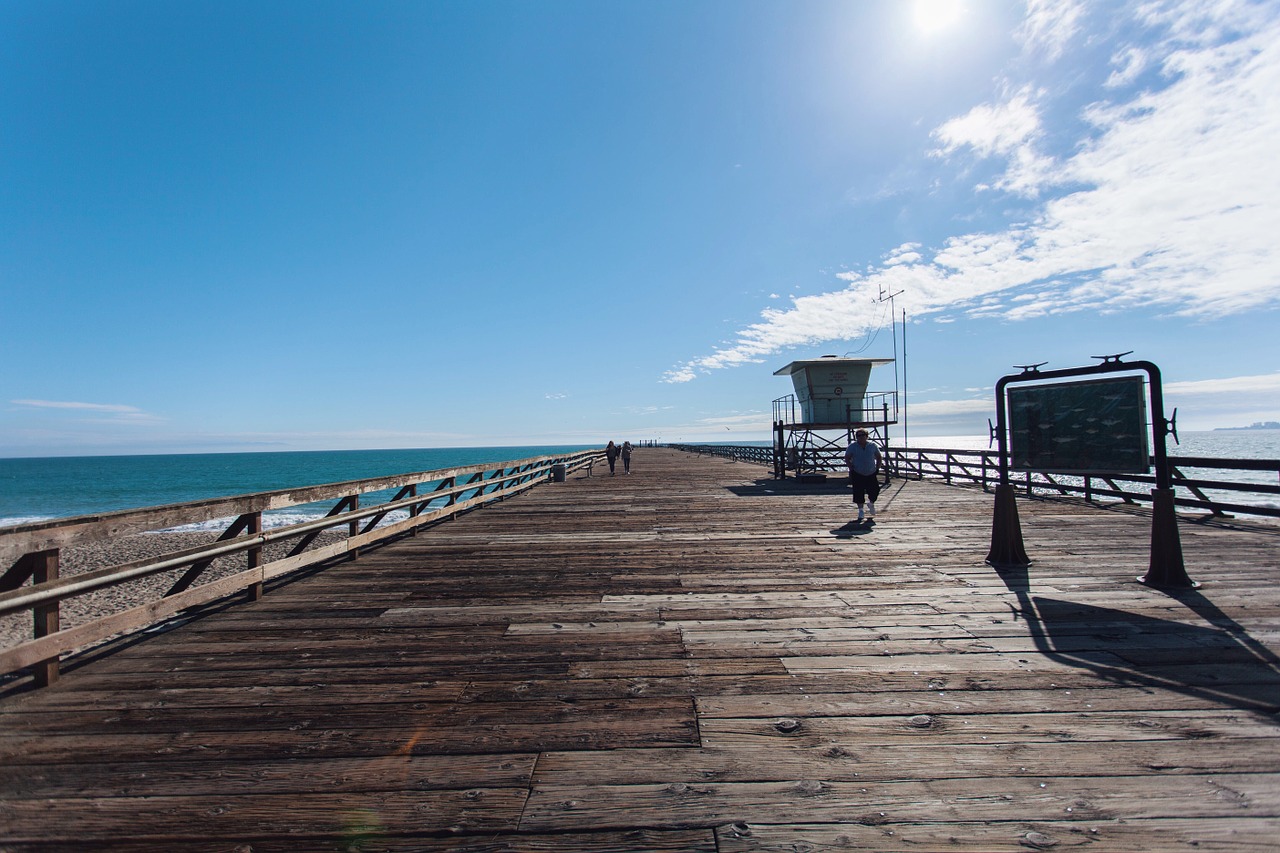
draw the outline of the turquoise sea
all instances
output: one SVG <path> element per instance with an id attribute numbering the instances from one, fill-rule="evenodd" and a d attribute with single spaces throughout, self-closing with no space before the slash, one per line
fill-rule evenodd
<path id="1" fill-rule="evenodd" d="M 391 450 L 226 453 L 0 459 L 0 527 L 38 520 L 91 514 L 303 486 L 567 453 L 586 446 L 522 446 Z M 324 515 L 332 503 L 320 503 L 273 514 L 267 523 L 284 524 Z"/>

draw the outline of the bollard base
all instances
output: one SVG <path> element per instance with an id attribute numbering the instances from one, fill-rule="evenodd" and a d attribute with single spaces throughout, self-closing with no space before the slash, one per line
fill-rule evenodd
<path id="1" fill-rule="evenodd" d="M 1151 491 L 1153 506 L 1150 559 L 1148 572 L 1137 581 L 1147 586 L 1163 589 L 1194 589 L 1200 586 L 1186 574 L 1177 523 L 1173 488 L 1156 488 Z"/>
<path id="2" fill-rule="evenodd" d="M 995 567 L 1027 567 L 1030 563 L 1024 547 L 1018 514 L 1014 487 L 1010 484 L 1001 484 L 996 487 L 991 540 L 991 547 L 985 562 Z"/>

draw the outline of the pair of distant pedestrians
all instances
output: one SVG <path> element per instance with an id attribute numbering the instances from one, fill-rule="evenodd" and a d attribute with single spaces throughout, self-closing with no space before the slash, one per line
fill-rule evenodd
<path id="1" fill-rule="evenodd" d="M 848 445 L 845 454 L 853 492 L 852 500 L 858 509 L 857 521 L 861 522 L 868 517 L 874 517 L 876 513 L 875 502 L 880 494 L 880 485 L 878 475 L 879 468 L 883 461 L 879 447 L 874 443 L 869 441 L 869 433 L 861 428 L 855 434 L 855 440 Z M 864 501 L 866 506 L 864 513 Z"/>
<path id="2" fill-rule="evenodd" d="M 616 462 L 620 456 L 622 460 L 625 474 L 630 474 L 630 464 L 632 452 L 632 447 L 629 441 L 624 442 L 621 446 L 616 445 L 613 441 L 609 441 L 605 449 L 606 458 L 608 462 L 611 476 L 615 474 L 615 470 Z"/>

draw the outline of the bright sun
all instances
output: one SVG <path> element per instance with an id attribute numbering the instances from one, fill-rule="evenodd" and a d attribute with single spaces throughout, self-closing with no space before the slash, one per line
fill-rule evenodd
<path id="1" fill-rule="evenodd" d="M 964 12 L 963 0 L 914 0 L 913 9 L 913 17 L 916 27 L 926 35 L 931 35 L 950 28 L 959 21 Z"/>

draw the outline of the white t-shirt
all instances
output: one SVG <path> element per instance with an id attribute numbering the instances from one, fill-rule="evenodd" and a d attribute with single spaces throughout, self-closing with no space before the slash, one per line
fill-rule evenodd
<path id="1" fill-rule="evenodd" d="M 879 448 L 874 442 L 868 441 L 865 447 L 855 441 L 848 446 L 845 454 L 847 463 L 853 472 L 863 475 L 871 475 L 876 473 L 880 452 Z"/>

